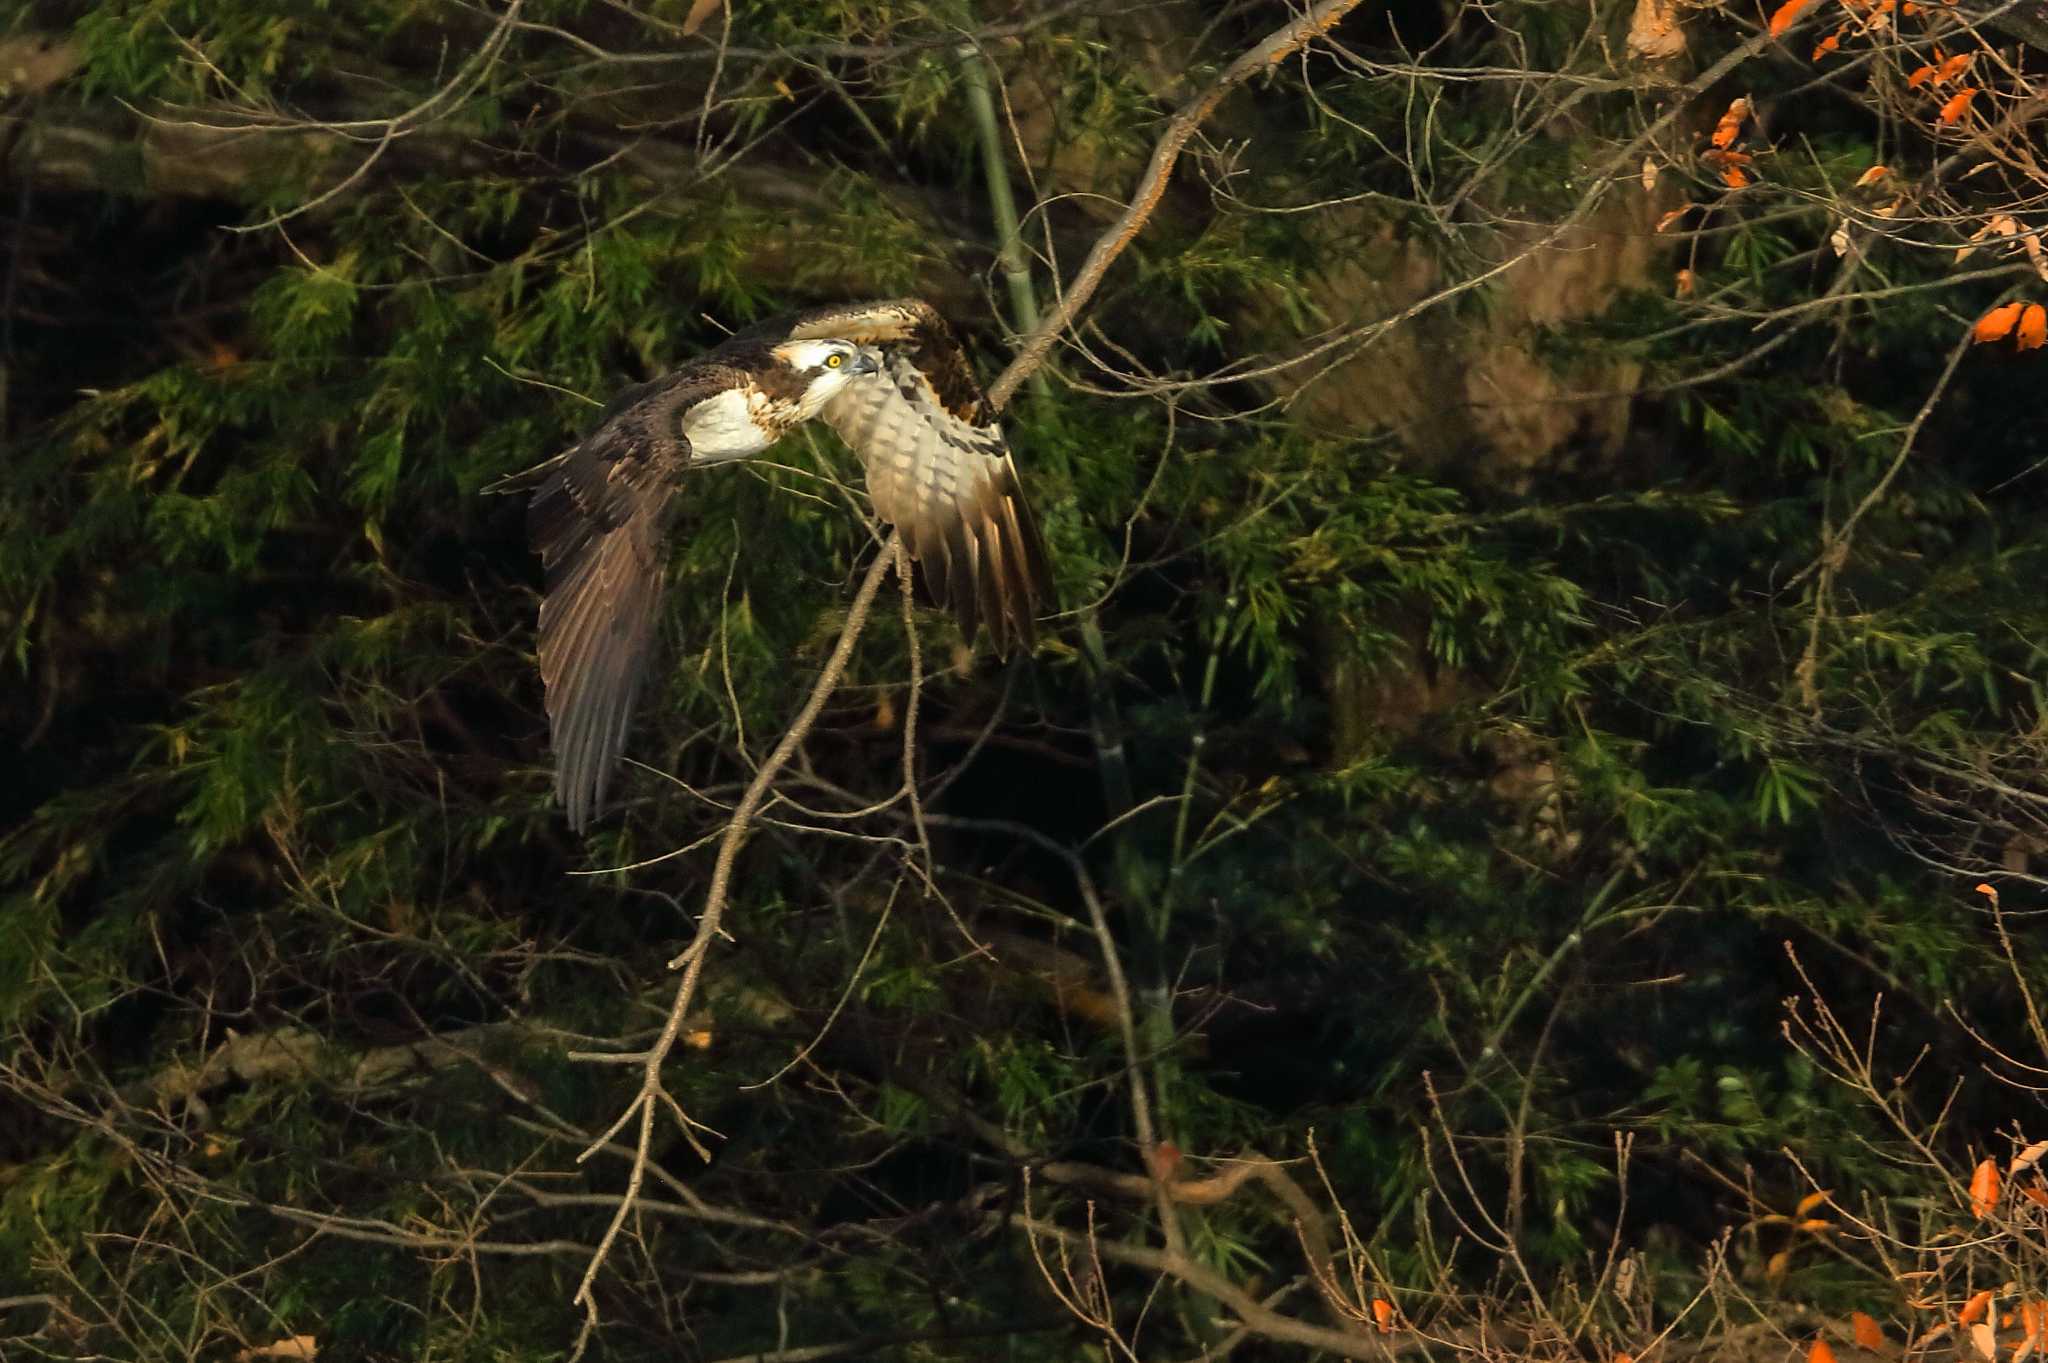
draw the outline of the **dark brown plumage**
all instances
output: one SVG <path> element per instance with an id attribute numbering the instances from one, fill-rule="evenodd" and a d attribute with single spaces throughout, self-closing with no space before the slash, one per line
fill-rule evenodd
<path id="1" fill-rule="evenodd" d="M 529 533 L 547 571 L 538 649 L 556 757 L 556 793 L 578 831 L 601 811 L 653 644 L 680 477 L 694 465 L 751 457 L 813 415 L 823 416 L 862 459 L 877 515 L 898 527 L 939 603 L 951 605 L 969 637 L 984 620 L 1000 655 L 1031 639 L 1034 617 L 1051 592 L 1045 551 L 1007 450 L 959 346 L 935 311 L 919 300 L 899 300 L 814 310 L 749 329 L 671 375 L 621 391 L 604 409 L 590 435 L 536 471 L 543 479 L 528 508 Z"/>

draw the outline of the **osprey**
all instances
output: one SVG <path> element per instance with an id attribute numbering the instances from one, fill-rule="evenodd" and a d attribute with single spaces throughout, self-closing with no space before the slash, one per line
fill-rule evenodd
<path id="1" fill-rule="evenodd" d="M 555 791 L 578 832 L 601 810 L 651 652 L 662 591 L 666 539 L 679 508 L 682 476 L 692 468 L 754 457 L 813 417 L 822 416 L 861 459 L 875 512 L 898 530 L 938 603 L 951 606 L 969 639 L 984 620 L 1000 656 L 1032 637 L 1033 617 L 1050 592 L 1045 553 L 1006 444 L 957 342 L 936 312 L 921 300 L 896 300 L 815 309 L 749 328 L 677 371 L 618 393 L 580 443 L 534 471 L 544 477 L 528 506 L 528 533 L 546 568 L 537 644 L 556 761 Z"/>

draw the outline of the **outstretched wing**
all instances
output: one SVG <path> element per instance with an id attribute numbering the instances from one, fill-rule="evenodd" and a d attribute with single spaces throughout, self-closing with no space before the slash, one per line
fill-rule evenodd
<path id="1" fill-rule="evenodd" d="M 529 538 L 542 557 L 547 581 L 539 621 L 538 650 L 556 761 L 555 789 L 572 827 L 580 832 L 601 809 L 651 651 L 662 594 L 666 536 L 674 517 L 677 478 L 690 461 L 691 449 L 680 428 L 683 415 L 696 403 L 739 382 L 744 376 L 723 367 L 697 366 L 624 391 L 608 405 L 595 430 L 552 464 L 527 509 Z"/>
<path id="2" fill-rule="evenodd" d="M 999 655 L 1007 656 L 1013 643 L 1029 644 L 1040 605 L 1050 601 L 1051 581 L 1045 550 L 1005 441 L 973 376 L 964 352 L 934 308 L 921 300 L 909 299 L 819 308 L 767 326 L 792 339 L 842 338 L 881 349 L 885 360 L 881 373 L 852 380 L 820 413 L 862 460 L 876 513 L 899 529 L 939 603 L 951 606 L 969 638 L 984 619 Z"/>

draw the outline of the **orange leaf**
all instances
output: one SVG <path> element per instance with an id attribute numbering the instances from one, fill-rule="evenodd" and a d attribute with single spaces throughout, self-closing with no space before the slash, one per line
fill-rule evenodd
<path id="1" fill-rule="evenodd" d="M 1890 174 L 1889 168 L 1882 165 L 1874 165 L 1864 172 L 1855 183 L 1853 187 L 1860 188 L 1867 187 Z"/>
<path id="2" fill-rule="evenodd" d="M 1767 1261 L 1765 1271 L 1768 1280 L 1774 1281 L 1782 1277 L 1789 1267 L 1790 1257 L 1789 1250 L 1781 1250 L 1771 1255 Z"/>
<path id="3" fill-rule="evenodd" d="M 1973 1296 L 1966 1303 L 1959 1314 L 1957 1323 L 1961 1326 L 1968 1327 L 1982 1318 L 1988 1309 L 1994 1294 L 1991 1289 L 1984 1289 Z"/>
<path id="4" fill-rule="evenodd" d="M 1946 82 L 1960 75 L 1973 61 L 1974 53 L 1964 53 L 1948 59 L 1941 63 L 1934 78 L 1937 82 Z"/>
<path id="5" fill-rule="evenodd" d="M 1930 64 L 1921 66 L 1908 75 L 1906 82 L 1909 88 L 1917 88 L 1935 78 L 1936 67 Z"/>
<path id="6" fill-rule="evenodd" d="M 2040 1141 L 2029 1144 L 2013 1160 L 2006 1170 L 2009 1176 L 2019 1173 L 2039 1162 L 2044 1155 L 2048 1155 L 2048 1141 Z"/>
<path id="7" fill-rule="evenodd" d="M 1973 342 L 1979 344 L 2001 340 L 2010 333 L 2018 322 L 2024 305 L 2016 302 L 1996 307 L 1979 319 L 1972 331 Z M 1976 1181 L 1973 1177 L 1973 1189 Z"/>
<path id="8" fill-rule="evenodd" d="M 1969 1194 L 1973 1210 L 1979 1218 L 1988 1216 L 1996 1206 L 1999 1199 L 2001 1182 L 1997 1161 L 1987 1157 L 1977 1165 L 1969 1186 Z M 2021 348 L 2032 348 L 2025 343 L 2026 321 L 2023 315 L 2019 320 L 2022 335 Z M 2040 305 L 2031 305 L 2038 314 Z M 2044 319 L 2044 325 L 2048 325 L 2048 319 Z"/>
<path id="9" fill-rule="evenodd" d="M 1854 1340 L 1859 1347 L 1871 1350 L 1878 1350 L 1883 1348 L 1885 1344 L 1884 1334 L 1876 1321 L 1869 1315 L 1861 1311 L 1854 1311 L 1851 1315 L 1851 1323 Z"/>
<path id="10" fill-rule="evenodd" d="M 1836 1363 L 1836 1359 L 1833 1349 L 1824 1338 L 1816 1337 L 1809 1350 L 1806 1363 Z"/>
<path id="11" fill-rule="evenodd" d="M 1824 1219 L 1807 1219 L 1799 1222 L 1795 1227 L 1797 1231 L 1816 1234 L 1828 1232 L 1834 1229 L 1832 1221 Z"/>
<path id="12" fill-rule="evenodd" d="M 1738 97 L 1731 101 L 1723 115 L 1719 119 L 1710 140 L 1714 148 L 1726 149 L 1737 139 L 1742 124 L 1750 113 L 1750 103 L 1745 97 Z"/>
<path id="13" fill-rule="evenodd" d="M 1795 1215 L 1803 1217 L 1816 1208 L 1826 1202 L 1831 1195 L 1831 1190 L 1821 1189 L 1806 1195 L 1800 1199 L 1795 1208 Z"/>
<path id="14" fill-rule="evenodd" d="M 1975 87 L 1958 92 L 1946 102 L 1938 115 L 1937 122 L 1941 125 L 1953 124 L 1964 115 L 1978 91 Z"/>
<path id="15" fill-rule="evenodd" d="M 1779 36 L 1795 22 L 1803 11 L 1811 4 L 1813 0 L 1787 0 L 1771 15 L 1768 26 L 1769 32 L 1773 37 Z"/>
<path id="16" fill-rule="evenodd" d="M 2028 1185 L 2020 1189 L 2021 1194 L 2034 1203 L 2044 1207 L 2048 1207 L 2048 1192 L 2038 1186 Z"/>
<path id="17" fill-rule="evenodd" d="M 1654 232 L 1661 234 L 1692 210 L 1696 206 L 1690 203 L 1671 210 L 1661 216 L 1654 228 Z"/>
<path id="18" fill-rule="evenodd" d="M 1992 906 L 1995 910 L 1998 905 L 1998 891 L 1988 883 L 1980 883 L 1973 888 L 1975 892 L 1985 896 L 1991 901 Z"/>
<path id="19" fill-rule="evenodd" d="M 1724 168 L 1721 173 L 1721 177 L 1727 186 L 1734 189 L 1739 189 L 1745 187 L 1753 182 L 1753 178 L 1738 166 L 1731 165 Z"/>
<path id="20" fill-rule="evenodd" d="M 1371 1304 L 1372 1313 L 1379 1330 L 1384 1333 L 1391 1330 L 1395 1312 L 1392 1304 L 1384 1298 L 1374 1298 Z"/>
<path id="21" fill-rule="evenodd" d="M 2043 1307 L 2048 1304 L 2037 1301 L 2023 1301 L 2019 1308 L 2019 1315 L 2024 1335 L 2028 1337 L 2039 1337 L 2044 1321 Z"/>
<path id="22" fill-rule="evenodd" d="M 1625 1352 L 1617 1352 L 1610 1361 L 1610 1363 L 1634 1363 L 1633 1355 Z"/>
<path id="23" fill-rule="evenodd" d="M 1691 298 L 1695 292 L 1696 282 L 1695 272 L 1689 268 L 1678 270 L 1675 278 L 1674 291 L 1674 296 L 1680 299 Z"/>
<path id="24" fill-rule="evenodd" d="M 2029 304 L 2023 312 L 2017 330 L 2016 343 L 2018 349 L 2022 351 L 2040 348 L 2048 341 L 2048 310 L 2039 304 Z"/>
<path id="25" fill-rule="evenodd" d="M 1823 39 L 1814 49 L 1811 57 L 1811 61 L 1818 61 L 1825 55 L 1838 49 L 1840 36 L 1843 31 L 1839 29 L 1834 33 Z"/>

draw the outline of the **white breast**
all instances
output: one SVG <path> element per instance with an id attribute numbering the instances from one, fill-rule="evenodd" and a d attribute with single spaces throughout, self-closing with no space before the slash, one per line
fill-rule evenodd
<path id="1" fill-rule="evenodd" d="M 714 462 L 747 457 L 759 453 L 773 442 L 773 435 L 754 419 L 745 389 L 731 389 L 700 402 L 689 409 L 682 422 L 683 432 L 691 443 L 694 462 Z"/>

